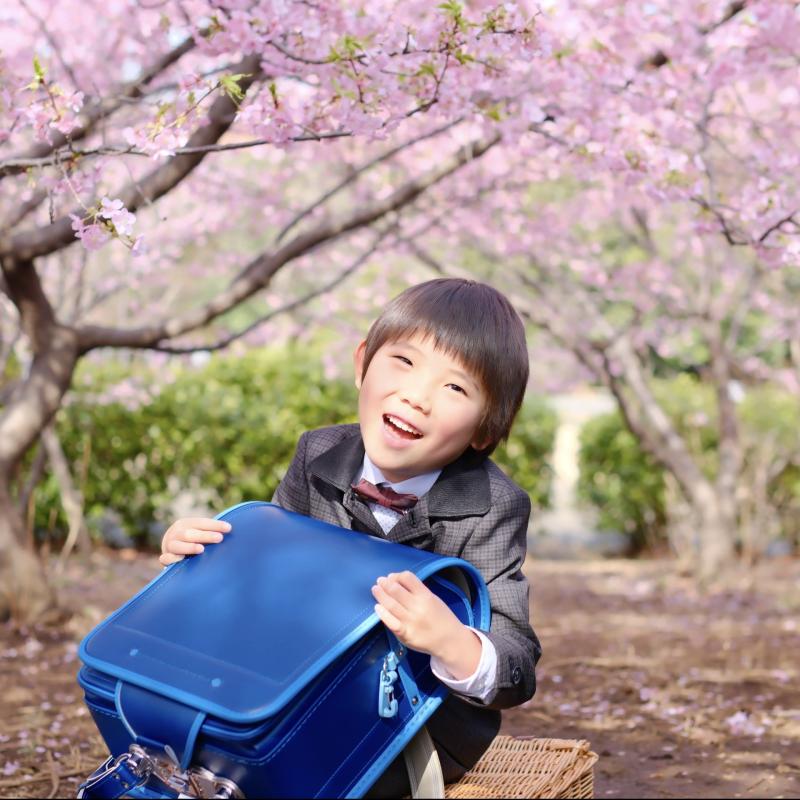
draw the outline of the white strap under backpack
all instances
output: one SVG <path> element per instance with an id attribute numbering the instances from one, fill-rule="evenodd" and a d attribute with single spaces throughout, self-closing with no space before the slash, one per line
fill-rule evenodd
<path id="1" fill-rule="evenodd" d="M 423 726 L 405 748 L 403 754 L 408 774 L 412 798 L 444 798 L 444 783 L 440 760 L 427 728 Z"/>

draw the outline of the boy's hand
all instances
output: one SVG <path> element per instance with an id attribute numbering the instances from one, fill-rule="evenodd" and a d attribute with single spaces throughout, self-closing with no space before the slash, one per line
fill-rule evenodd
<path id="1" fill-rule="evenodd" d="M 474 672 L 479 662 L 482 648 L 481 640 L 467 627 L 463 625 L 445 603 L 425 586 L 423 582 L 409 570 L 378 578 L 372 589 L 372 594 L 378 602 L 374 609 L 381 620 L 403 644 L 410 648 L 439 658 L 456 680 L 466 678 Z"/>
<path id="2" fill-rule="evenodd" d="M 161 547 L 162 553 L 158 560 L 164 567 L 181 560 L 187 555 L 199 554 L 204 551 L 203 544 L 222 542 L 223 534 L 231 530 L 230 524 L 220 520 L 208 518 L 181 518 L 174 522 L 163 535 Z"/>

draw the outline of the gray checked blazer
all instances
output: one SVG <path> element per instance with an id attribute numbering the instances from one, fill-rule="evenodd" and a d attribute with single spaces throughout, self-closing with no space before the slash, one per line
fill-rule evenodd
<path id="1" fill-rule="evenodd" d="M 529 622 L 528 584 L 521 570 L 526 550 L 526 531 L 531 508 L 529 497 L 488 458 L 478 456 L 471 450 L 445 468 L 430 491 L 385 535 L 368 507 L 350 488 L 364 458 L 364 447 L 358 424 L 331 426 L 302 434 L 295 456 L 272 501 L 286 509 L 327 522 L 441 554 L 463 558 L 479 568 L 487 584 L 491 601 L 492 619 L 488 637 L 494 644 L 498 657 L 496 683 L 486 703 L 451 694 L 427 724 L 439 752 L 446 781 L 455 780 L 476 762 L 500 729 L 500 709 L 515 706 L 531 698 L 535 690 L 535 665 L 542 650 Z"/>

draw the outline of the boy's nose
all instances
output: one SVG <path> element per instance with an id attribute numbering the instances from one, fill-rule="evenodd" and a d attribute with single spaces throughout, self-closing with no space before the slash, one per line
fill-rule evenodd
<path id="1" fill-rule="evenodd" d="M 427 414 L 430 410 L 430 396 L 428 390 L 424 387 L 417 385 L 410 385 L 405 388 L 402 399 L 416 410 L 422 413 Z"/>

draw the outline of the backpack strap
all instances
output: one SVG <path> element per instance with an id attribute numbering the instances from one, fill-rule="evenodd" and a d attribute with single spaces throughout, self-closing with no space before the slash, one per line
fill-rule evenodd
<path id="1" fill-rule="evenodd" d="M 412 798 L 444 798 L 444 783 L 441 765 L 436 749 L 426 727 L 422 727 L 402 751 L 408 774 Z"/>

